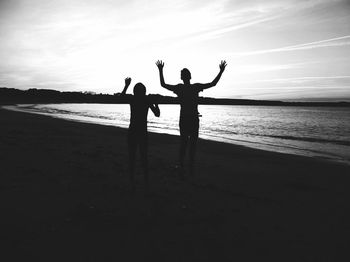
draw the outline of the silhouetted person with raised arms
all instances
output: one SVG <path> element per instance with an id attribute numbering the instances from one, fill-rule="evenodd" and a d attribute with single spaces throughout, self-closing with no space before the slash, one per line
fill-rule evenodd
<path id="1" fill-rule="evenodd" d="M 175 85 L 170 85 L 165 83 L 163 72 L 164 62 L 159 59 L 156 63 L 159 70 L 160 82 L 162 87 L 174 92 L 179 98 L 181 108 L 180 113 L 180 122 L 179 120 L 181 142 L 180 146 L 179 157 L 180 170 L 182 177 L 184 170 L 184 162 L 187 145 L 189 142 L 190 172 L 191 176 L 194 177 L 194 161 L 196 149 L 196 145 L 198 138 L 199 123 L 198 102 L 198 94 L 205 89 L 213 87 L 217 84 L 221 77 L 221 76 L 225 69 L 226 65 L 226 61 L 221 61 L 219 66 L 220 70 L 218 74 L 212 82 L 204 84 L 198 83 L 192 84 L 190 83 L 191 77 L 190 71 L 186 68 L 181 70 L 181 77 L 183 83 Z"/>
<path id="2" fill-rule="evenodd" d="M 128 139 L 129 161 L 129 168 L 130 182 L 133 191 L 135 188 L 134 182 L 135 162 L 136 152 L 138 148 L 141 156 L 141 160 L 144 172 L 144 177 L 146 190 L 148 190 L 149 183 L 148 172 L 148 158 L 147 160 L 148 149 L 147 119 L 149 107 L 151 109 L 155 116 L 160 117 L 160 111 L 157 103 L 154 103 L 151 96 L 146 96 L 146 87 L 141 83 L 137 83 L 134 87 L 133 91 L 134 95 L 128 96 L 128 102 L 130 105 L 130 123 L 128 131 Z M 121 94 L 122 96 L 126 96 L 126 92 L 131 82 L 131 78 L 125 78 L 125 86 Z"/>

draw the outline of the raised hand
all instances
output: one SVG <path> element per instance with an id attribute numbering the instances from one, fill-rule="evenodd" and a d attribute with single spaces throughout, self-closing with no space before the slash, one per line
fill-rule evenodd
<path id="1" fill-rule="evenodd" d="M 130 77 L 126 77 L 128 78 L 125 78 L 125 86 L 129 86 L 131 82 L 131 78 Z"/>
<path id="2" fill-rule="evenodd" d="M 156 63 L 157 66 L 159 70 L 162 70 L 164 66 L 164 62 L 162 60 L 158 60 Z"/>
<path id="3" fill-rule="evenodd" d="M 223 72 L 224 71 L 226 66 L 227 66 L 227 64 L 225 60 L 222 60 L 219 66 L 221 72 Z"/>

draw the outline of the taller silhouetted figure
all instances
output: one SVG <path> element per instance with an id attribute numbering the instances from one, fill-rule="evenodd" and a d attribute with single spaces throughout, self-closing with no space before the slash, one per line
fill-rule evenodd
<path id="1" fill-rule="evenodd" d="M 148 161 L 147 157 L 148 147 L 147 124 L 148 109 L 151 109 L 155 116 L 160 117 L 160 111 L 157 103 L 153 100 L 151 96 L 146 96 L 146 87 L 141 83 L 137 83 L 134 87 L 133 91 L 134 95 L 129 97 L 128 102 L 130 105 L 130 123 L 128 133 L 129 166 L 130 183 L 134 191 L 134 182 L 135 160 L 136 152 L 138 148 L 140 152 L 142 165 L 143 165 L 146 190 L 148 190 Z M 126 92 L 131 82 L 131 78 L 125 78 L 125 86 L 121 94 L 122 96 L 126 96 Z"/>
<path id="2" fill-rule="evenodd" d="M 198 94 L 205 89 L 213 87 L 217 84 L 221 77 L 221 76 L 225 69 L 226 65 L 226 61 L 221 61 L 219 66 L 220 70 L 218 74 L 212 82 L 204 84 L 198 83 L 192 84 L 190 83 L 191 77 L 190 71 L 186 68 L 181 70 L 181 77 L 183 83 L 175 85 L 170 85 L 165 83 L 163 72 L 164 62 L 159 59 L 156 63 L 159 70 L 160 82 L 162 87 L 174 92 L 179 98 L 181 108 L 180 113 L 180 119 L 179 123 L 181 140 L 179 154 L 179 162 L 182 177 L 184 174 L 184 162 L 187 145 L 189 141 L 190 173 L 193 178 L 194 174 L 194 164 L 196 149 L 196 145 L 198 138 L 199 123 L 198 102 Z"/>

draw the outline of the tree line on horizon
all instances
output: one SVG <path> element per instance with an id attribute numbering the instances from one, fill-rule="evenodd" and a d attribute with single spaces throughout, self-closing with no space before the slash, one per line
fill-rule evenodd
<path id="1" fill-rule="evenodd" d="M 89 91 L 62 91 L 47 89 L 41 89 L 33 88 L 25 90 L 21 90 L 13 88 L 0 87 L 0 104 L 15 104 L 38 103 L 99 103 L 122 104 L 127 103 L 129 95 L 124 96 L 120 96 L 120 93 L 110 94 L 97 93 Z M 350 107 L 350 102 L 289 102 L 265 100 L 234 99 L 226 98 L 221 98 L 199 97 L 199 104 L 216 105 L 259 105 L 282 106 L 333 106 Z M 150 94 L 149 96 L 153 97 L 158 104 L 179 104 L 179 101 L 177 97 L 158 95 L 160 94 Z"/>

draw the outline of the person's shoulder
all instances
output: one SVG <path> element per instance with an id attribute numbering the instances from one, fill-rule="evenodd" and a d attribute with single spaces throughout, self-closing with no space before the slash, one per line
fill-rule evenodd
<path id="1" fill-rule="evenodd" d="M 184 84 L 180 83 L 178 84 L 173 86 L 173 87 L 172 91 L 177 94 L 178 93 L 182 91 L 183 89 Z"/>
<path id="2" fill-rule="evenodd" d="M 145 98 L 145 102 L 150 105 L 156 103 L 158 101 L 159 95 L 157 94 L 148 94 Z"/>
<path id="3" fill-rule="evenodd" d="M 148 100 L 154 100 L 155 99 L 160 95 L 156 94 L 149 94 L 145 96 L 145 99 Z"/>
<path id="4" fill-rule="evenodd" d="M 174 85 L 174 88 L 181 88 L 185 85 L 183 83 L 179 83 L 179 84 Z"/>
<path id="5" fill-rule="evenodd" d="M 134 100 L 134 95 L 130 94 L 126 94 L 122 96 L 121 97 L 122 101 L 124 101 L 126 103 L 132 103 Z"/>
<path id="6" fill-rule="evenodd" d="M 203 91 L 204 87 L 203 89 L 203 84 L 199 83 L 194 83 L 193 85 L 192 83 L 192 88 L 198 92 L 199 92 Z"/>

